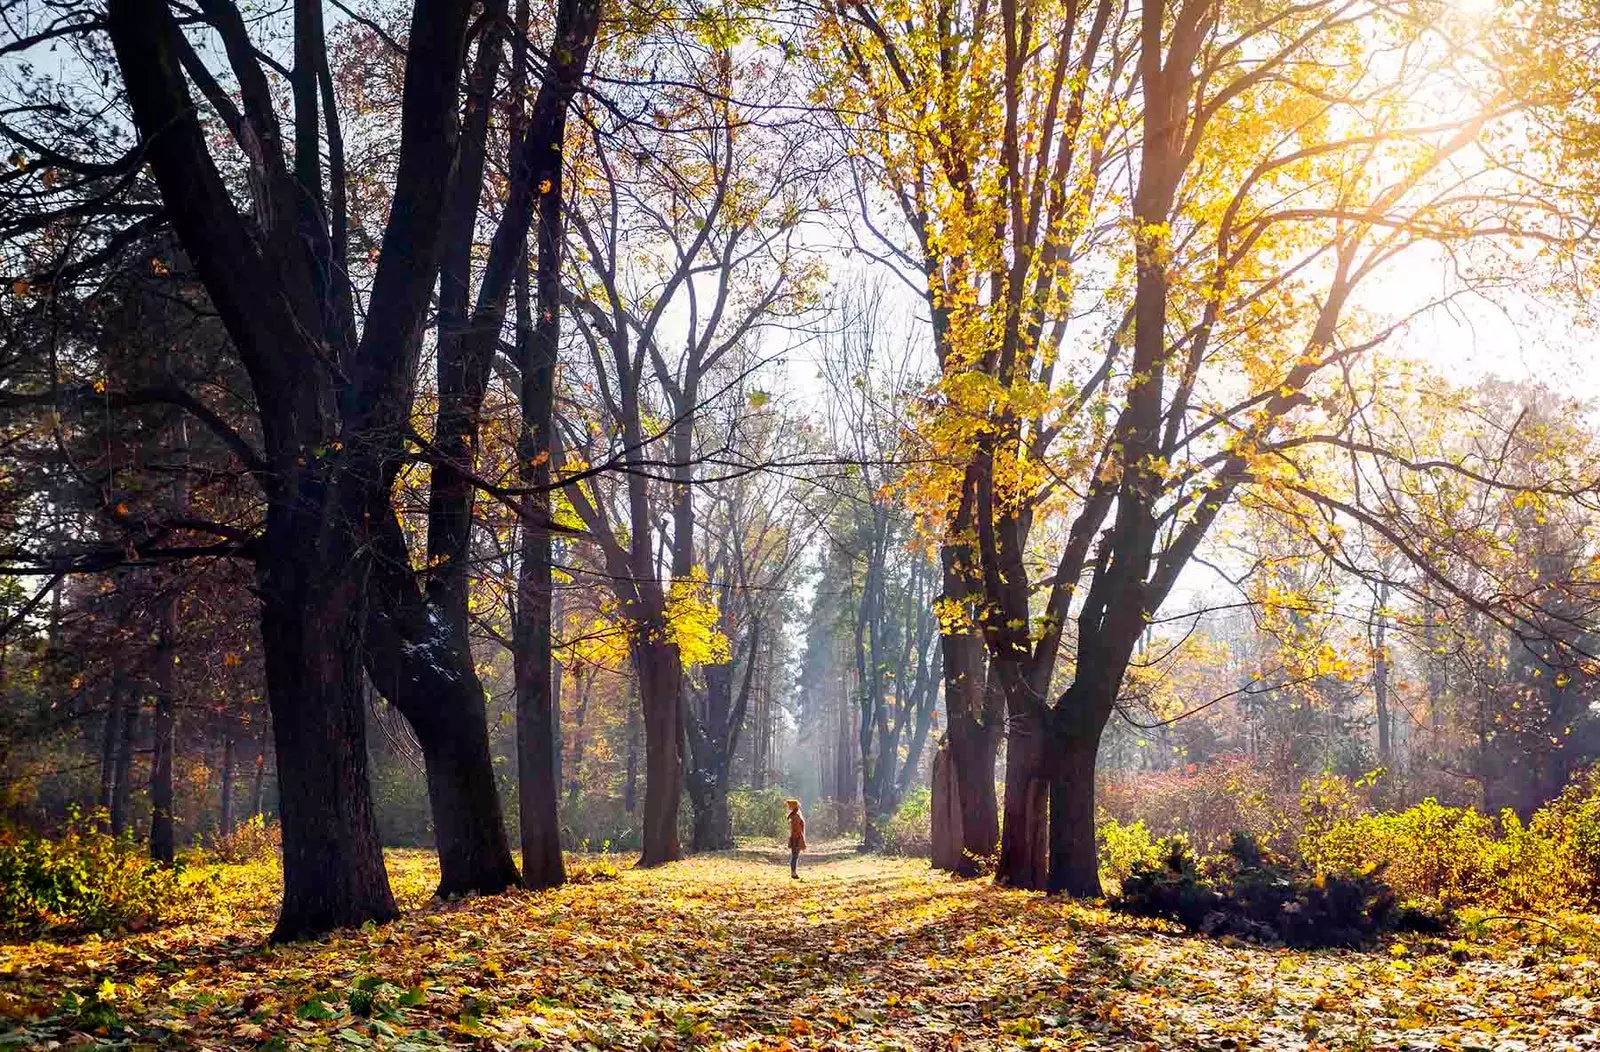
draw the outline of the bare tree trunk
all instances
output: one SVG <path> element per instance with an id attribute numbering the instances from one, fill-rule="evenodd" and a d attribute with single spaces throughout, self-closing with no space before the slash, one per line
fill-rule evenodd
<path id="1" fill-rule="evenodd" d="M 947 740 L 941 740 L 933 758 L 931 801 L 931 862 L 934 869 L 955 872 L 960 862 L 960 832 L 961 816 L 953 785 L 954 777 L 951 751 Z"/>
<path id="2" fill-rule="evenodd" d="M 1388 584 L 1384 581 L 1379 587 L 1374 613 L 1374 657 L 1373 684 L 1378 736 L 1378 753 L 1380 764 L 1388 768 L 1393 761 L 1392 724 L 1388 701 L 1389 674 L 1386 642 L 1386 616 L 1383 609 L 1388 602 Z"/>
<path id="3" fill-rule="evenodd" d="M 150 855 L 156 861 L 171 864 L 175 857 L 173 766 L 175 742 L 175 698 L 174 665 L 179 613 L 179 598 L 175 581 L 168 580 L 167 593 L 160 600 L 158 619 L 158 642 L 154 652 L 155 712 L 153 728 L 153 751 L 150 788 L 152 809 L 150 839 Z"/>
<path id="4" fill-rule="evenodd" d="M 100 790 L 98 800 L 99 808 L 105 812 L 105 819 L 108 825 L 116 783 L 116 762 L 118 739 L 122 717 L 120 671 L 114 668 L 110 695 L 108 699 L 103 725 Z"/>
<path id="5" fill-rule="evenodd" d="M 235 744 L 234 738 L 230 735 L 224 738 L 221 766 L 221 779 L 218 829 L 220 838 L 225 839 L 232 835 L 234 824 L 233 798 L 234 794 Z"/>
<path id="6" fill-rule="evenodd" d="M 554 677 L 552 643 L 553 615 L 550 483 L 555 452 L 555 375 L 559 345 L 562 250 L 564 246 L 563 149 L 570 101 L 581 83 L 598 26 L 601 0 L 559 0 L 550 56 L 529 120 L 526 143 L 515 179 L 537 195 L 536 311 L 531 332 L 519 326 L 522 434 L 518 445 L 519 477 L 535 488 L 526 504 L 515 629 L 519 782 L 524 885 L 535 889 L 563 884 L 565 874 L 559 834 L 556 729 L 559 718 L 559 688 Z"/>
<path id="7" fill-rule="evenodd" d="M 1050 786 L 1044 766 L 1046 746 L 1045 714 L 1040 706 L 1031 705 L 1009 714 L 1003 824 L 996 878 L 1001 883 L 1016 888 L 1043 889 L 1047 883 Z"/>
<path id="8" fill-rule="evenodd" d="M 957 872 L 970 877 L 978 874 L 981 860 L 993 856 L 1001 838 L 1000 812 L 995 787 L 995 775 L 1004 711 L 997 687 L 988 683 L 981 640 L 970 634 L 941 635 L 952 788 L 962 818 L 956 835 L 959 846 Z"/>
<path id="9" fill-rule="evenodd" d="M 251 813 L 252 817 L 264 815 L 265 794 L 266 747 L 264 741 L 258 748 L 253 783 Z"/>
<path id="10" fill-rule="evenodd" d="M 140 695 L 132 683 L 124 682 L 118 685 L 118 707 L 122 714 L 119 721 L 120 735 L 115 764 L 114 782 L 110 811 L 111 830 L 114 836 L 121 836 L 130 828 L 132 771 L 141 705 Z"/>
<path id="11" fill-rule="evenodd" d="M 660 635 L 658 626 L 644 625 L 634 638 L 634 651 L 644 723 L 646 786 L 643 821 L 641 865 L 650 866 L 679 860 L 683 855 L 677 827 L 683 781 L 682 744 L 684 732 L 681 690 L 682 670 L 676 647 Z"/>

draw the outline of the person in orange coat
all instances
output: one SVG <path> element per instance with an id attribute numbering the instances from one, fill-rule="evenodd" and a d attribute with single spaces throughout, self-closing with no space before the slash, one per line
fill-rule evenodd
<path id="1" fill-rule="evenodd" d="M 805 821 L 800 811 L 799 801 L 795 799 L 787 799 L 786 804 L 788 811 L 790 860 L 791 878 L 798 879 L 798 860 L 800 853 L 807 847 L 804 835 Z"/>

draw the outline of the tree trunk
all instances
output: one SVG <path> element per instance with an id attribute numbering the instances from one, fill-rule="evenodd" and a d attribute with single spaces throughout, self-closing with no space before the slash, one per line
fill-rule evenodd
<path id="1" fill-rule="evenodd" d="M 475 326 L 497 328 L 469 315 L 471 272 L 490 107 L 500 62 L 505 0 L 492 0 L 483 7 L 484 28 L 468 79 L 456 160 L 457 170 L 442 223 L 436 362 L 437 406 L 433 438 L 439 455 L 429 470 L 425 588 L 419 588 L 405 536 L 392 510 L 385 508 L 373 518 L 379 551 L 370 588 L 366 667 L 371 683 L 408 721 L 423 752 L 431 814 L 440 864 L 439 897 L 496 893 L 521 883 L 508 842 L 489 743 L 484 692 L 476 671 L 469 625 L 470 561 L 475 489 L 468 475 L 478 449 L 479 419 L 492 353 Z M 484 296 L 493 302 L 504 294 L 487 275 Z"/>
<path id="2" fill-rule="evenodd" d="M 265 798 L 264 794 L 265 784 L 266 750 L 265 743 L 261 743 L 257 753 L 253 783 L 252 796 L 251 817 L 263 815 Z"/>
<path id="3" fill-rule="evenodd" d="M 101 765 L 101 779 L 98 806 L 105 813 L 104 820 L 109 823 L 116 783 L 116 765 L 118 740 L 122 714 L 120 673 L 114 669 L 110 696 L 107 700 L 107 706 L 103 726 Z"/>
<path id="4" fill-rule="evenodd" d="M 218 832 L 220 838 L 225 839 L 233 834 L 234 818 L 233 802 L 234 790 L 235 742 L 231 735 L 224 738 L 221 766 L 221 779 Z"/>
<path id="5" fill-rule="evenodd" d="M 564 860 L 561 850 L 554 748 L 554 708 L 550 610 L 551 588 L 550 542 L 548 533 L 525 522 L 519 578 L 514 665 L 517 695 L 517 746 L 524 886 L 531 888 L 555 887 L 565 881 Z"/>
<path id="6" fill-rule="evenodd" d="M 272 940 L 284 942 L 397 916 L 373 816 L 368 775 L 363 682 L 363 630 L 368 557 L 358 525 L 363 517 L 338 506 L 339 487 L 308 470 L 288 498 L 269 505 L 266 540 L 257 564 L 262 606 L 262 638 L 278 776 L 284 881 L 283 904 Z"/>
<path id="7" fill-rule="evenodd" d="M 174 668 L 179 599 L 176 580 L 168 580 L 168 594 L 160 599 L 158 642 L 154 653 L 155 711 L 153 730 L 153 751 L 150 788 L 152 809 L 150 836 L 150 854 L 155 861 L 171 864 L 175 857 L 173 767 L 175 740 L 175 683 Z"/>
<path id="8" fill-rule="evenodd" d="M 382 559 L 368 586 L 373 606 L 367 621 L 364 662 L 373 686 L 407 719 L 422 751 L 440 871 L 437 893 L 442 899 L 471 893 L 495 894 L 521 882 L 508 844 L 490 747 L 484 692 L 473 665 L 464 622 L 455 623 L 417 595 L 409 566 L 394 559 Z M 387 552 L 405 552 L 398 525 L 391 513 L 378 522 L 380 548 Z"/>
<path id="9" fill-rule="evenodd" d="M 1076 734 L 1068 732 L 1059 735 L 1051 759 L 1053 769 L 1050 788 L 1048 891 L 1079 897 L 1100 897 L 1101 891 L 1095 821 L 1095 772 L 1101 729 L 1095 728 Z"/>
<path id="10" fill-rule="evenodd" d="M 644 727 L 646 780 L 640 865 L 651 866 L 679 860 L 683 856 L 678 834 L 678 818 L 683 780 L 681 746 L 684 732 L 681 691 L 682 672 L 676 647 L 663 639 L 656 626 L 642 624 L 633 641 Z"/>
<path id="11" fill-rule="evenodd" d="M 132 771 L 141 705 L 140 695 L 132 684 L 124 683 L 119 685 L 118 705 L 122 713 L 120 721 L 120 738 L 115 764 L 114 786 L 111 799 L 110 818 L 112 835 L 121 837 L 130 828 Z"/>
<path id="12" fill-rule="evenodd" d="M 973 877 L 981 870 L 981 860 L 993 857 L 1001 837 L 1000 815 L 995 788 L 995 773 L 1003 711 L 997 686 L 990 685 L 984 672 L 982 642 L 974 635 L 948 634 L 940 636 L 944 655 L 945 694 L 948 725 L 947 736 L 951 765 L 952 789 L 961 817 L 957 838 L 957 873 Z"/>
<path id="13" fill-rule="evenodd" d="M 1015 888 L 1040 889 L 1046 888 L 1048 868 L 1048 808 L 1051 801 L 1050 784 L 1044 771 L 1045 714 L 1040 706 L 1031 705 L 1011 715 L 1007 735 L 1007 754 L 1003 825 L 996 879 L 1001 883 Z"/>
<path id="14" fill-rule="evenodd" d="M 934 869 L 952 872 L 957 870 L 961 857 L 960 829 L 962 819 L 954 786 L 954 775 L 951 749 L 946 739 L 940 742 L 933 759 L 931 782 L 931 862 Z"/>
<path id="15" fill-rule="evenodd" d="M 714 777 L 698 789 L 694 795 L 691 850 L 696 853 L 711 851 L 729 850 L 734 847 L 728 803 L 728 788 L 726 777 Z"/>
<path id="16" fill-rule="evenodd" d="M 1378 739 L 1378 756 L 1381 765 L 1387 767 L 1393 763 L 1392 724 L 1388 701 L 1389 672 L 1386 639 L 1386 615 L 1384 609 L 1388 599 L 1388 583 L 1384 582 L 1380 585 L 1374 612 L 1374 658 L 1373 683 Z"/>

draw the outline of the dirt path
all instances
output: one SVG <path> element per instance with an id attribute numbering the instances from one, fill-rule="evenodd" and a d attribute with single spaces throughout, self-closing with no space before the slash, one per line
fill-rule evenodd
<path id="1" fill-rule="evenodd" d="M 1535 946 L 1508 953 L 1478 946 L 1449 957 L 1443 944 L 1399 946 L 1377 953 L 1297 953 L 1187 938 L 1102 911 L 931 874 L 923 862 L 860 857 L 842 848 L 811 853 L 799 882 L 788 878 L 786 851 L 754 848 L 544 893 L 421 906 L 393 925 L 288 948 L 265 950 L 266 910 L 81 946 L 0 947 L 0 1015 L 23 1023 L 0 1041 L 34 1046 L 115 1039 L 120 1047 L 201 1047 L 564 1048 L 717 1047 L 1177 1049 L 1599 1049 L 1595 962 Z M 427 864 L 413 860 L 396 885 L 424 888 Z"/>

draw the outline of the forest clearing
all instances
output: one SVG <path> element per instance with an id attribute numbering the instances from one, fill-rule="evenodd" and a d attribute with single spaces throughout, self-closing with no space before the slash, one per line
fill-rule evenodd
<path id="1" fill-rule="evenodd" d="M 1405 939 L 1364 951 L 1300 951 L 1192 937 L 1169 925 L 930 872 L 925 862 L 860 855 L 848 843 L 822 846 L 799 882 L 789 881 L 780 844 L 754 845 L 653 870 L 608 871 L 590 857 L 574 869 L 597 878 L 558 889 L 428 904 L 437 862 L 423 851 L 391 854 L 391 878 L 406 912 L 381 929 L 343 931 L 323 941 L 266 947 L 276 901 L 270 877 L 242 865 L 222 874 L 218 907 L 158 931 L 67 945 L 0 946 L 0 1014 L 22 1028 L 0 1033 L 0 1047 L 231 1048 L 712 1048 L 1198 1050 L 1559 1050 L 1600 1048 L 1600 928 L 1591 917 L 1479 926 L 1477 937 Z"/>

